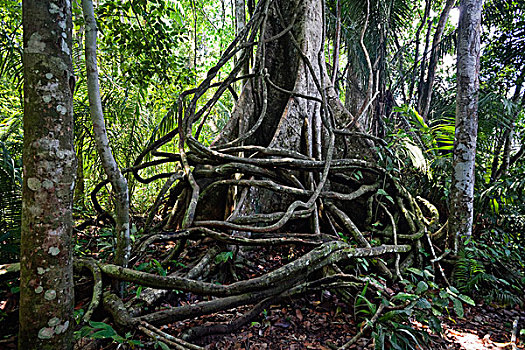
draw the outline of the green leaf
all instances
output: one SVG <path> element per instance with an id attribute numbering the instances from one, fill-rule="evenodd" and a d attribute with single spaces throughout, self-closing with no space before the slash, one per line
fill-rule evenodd
<path id="1" fill-rule="evenodd" d="M 433 316 L 431 316 L 428 320 L 428 324 L 431 330 L 436 333 L 441 333 L 442 331 L 442 326 L 441 322 L 437 317 Z"/>
<path id="2" fill-rule="evenodd" d="M 97 329 L 102 329 L 113 330 L 112 326 L 108 324 L 103 322 L 89 321 L 89 325 L 94 328 Z"/>
<path id="3" fill-rule="evenodd" d="M 385 348 L 385 333 L 381 332 L 378 334 L 376 334 L 375 339 L 375 349 L 378 350 L 384 350 Z"/>
<path id="4" fill-rule="evenodd" d="M 413 340 L 416 345 L 417 343 L 418 348 L 421 348 L 421 346 L 418 341 L 415 335 L 413 334 L 414 330 L 410 329 L 401 329 L 398 331 L 403 332 L 410 336 Z M 413 348 L 410 342 L 407 339 L 406 344 L 412 348 Z"/>
<path id="5" fill-rule="evenodd" d="M 417 287 L 415 292 L 416 294 L 420 294 L 428 290 L 428 284 L 426 282 L 422 281 L 420 281 L 417 285 Z"/>
<path id="6" fill-rule="evenodd" d="M 215 258 L 215 262 L 218 263 L 224 263 L 228 261 L 229 259 L 233 259 L 233 252 L 229 251 L 230 252 L 222 252 L 218 254 Z"/>
<path id="7" fill-rule="evenodd" d="M 433 307 L 431 308 L 433 315 L 438 316 L 442 316 L 442 311 L 436 308 Z"/>
<path id="8" fill-rule="evenodd" d="M 454 310 L 458 316 L 458 317 L 463 318 L 464 316 L 464 311 L 462 303 L 459 299 L 454 298 L 453 301 L 454 306 Z"/>
<path id="9" fill-rule="evenodd" d="M 389 194 L 383 189 L 378 189 L 377 192 L 378 195 L 383 195 L 387 196 Z"/>
<path id="10" fill-rule="evenodd" d="M 394 300 L 404 300 L 402 301 L 409 300 L 415 300 L 417 297 L 418 296 L 414 294 L 410 294 L 401 292 L 402 293 L 399 293 L 392 298 Z"/>
<path id="11" fill-rule="evenodd" d="M 459 289 L 458 291 L 455 287 L 451 286 L 449 288 L 451 292 L 455 293 L 456 294 L 460 294 Z"/>
<path id="12" fill-rule="evenodd" d="M 431 309 L 431 305 L 429 301 L 428 300 L 424 298 L 420 298 L 416 303 L 416 307 L 418 307 L 424 309 Z"/>
<path id="13" fill-rule="evenodd" d="M 475 306 L 475 303 L 473 299 L 468 296 L 461 294 L 459 294 L 458 297 L 460 299 L 464 302 L 472 306 Z"/>
<path id="14" fill-rule="evenodd" d="M 103 339 L 112 338 L 117 335 L 115 331 L 112 329 L 104 329 L 91 334 L 90 337 L 92 339 Z"/>
<path id="15" fill-rule="evenodd" d="M 419 276 L 423 277 L 424 275 L 423 271 L 420 270 L 416 268 L 411 267 L 407 269 L 409 271 Z"/>
<path id="16" fill-rule="evenodd" d="M 162 342 L 158 342 L 157 344 L 159 345 L 162 350 L 170 350 L 169 346 Z"/>
<path id="17" fill-rule="evenodd" d="M 80 339 L 86 337 L 93 332 L 93 328 L 88 326 L 84 326 L 78 331 L 74 332 L 75 338 L 76 339 Z"/>
<path id="18" fill-rule="evenodd" d="M 136 268 L 136 270 L 141 271 L 145 270 L 149 265 L 149 263 L 145 263 L 147 262 L 139 264 Z"/>

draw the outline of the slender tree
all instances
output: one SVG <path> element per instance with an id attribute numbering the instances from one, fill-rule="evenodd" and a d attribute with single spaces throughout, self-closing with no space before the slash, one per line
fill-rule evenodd
<path id="1" fill-rule="evenodd" d="M 90 113 L 93 124 L 93 130 L 98 154 L 105 172 L 111 184 L 115 197 L 115 214 L 117 245 L 115 255 L 115 263 L 122 266 L 127 266 L 130 251 L 129 198 L 127 182 L 125 178 L 122 174 L 112 152 L 107 135 L 103 113 L 98 76 L 97 57 L 96 52 L 97 26 L 95 21 L 93 4 L 91 0 L 83 0 L 82 3 L 86 27 L 86 36 L 85 47 L 86 65 L 88 81 L 88 92 L 90 104 Z"/>
<path id="2" fill-rule="evenodd" d="M 24 88 L 24 140 L 23 163 L 23 197 L 21 251 L 20 312 L 19 349 L 72 349 L 73 275 L 71 242 L 72 222 L 72 191 L 75 177 L 76 161 L 73 146 L 73 112 L 72 99 L 74 83 L 71 53 L 72 49 L 72 22 L 71 1 L 45 1 L 27 0 L 23 2 Z"/>
<path id="3" fill-rule="evenodd" d="M 420 113 L 425 121 L 427 120 L 430 109 L 430 106 L 435 77 L 439 55 L 439 48 L 448 17 L 452 8 L 456 1 L 454 0 L 447 0 L 439 19 L 433 39 L 430 59 L 428 69 L 426 82 L 423 83 L 423 90 Z"/>
<path id="4" fill-rule="evenodd" d="M 452 180 L 450 192 L 450 205 L 449 232 L 454 239 L 454 250 L 457 254 L 461 240 L 470 237 L 472 233 L 473 217 L 474 174 L 478 119 L 478 102 L 480 55 L 480 41 L 482 0 L 462 0 L 460 7 L 457 54 L 457 73 L 456 122 Z"/>

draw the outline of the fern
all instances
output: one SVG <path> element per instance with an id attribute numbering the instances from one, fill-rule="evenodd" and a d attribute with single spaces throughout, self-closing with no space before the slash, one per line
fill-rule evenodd
<path id="1" fill-rule="evenodd" d="M 502 245 L 495 244 L 493 247 L 483 244 L 478 244 L 474 247 L 468 247 L 459 253 L 459 258 L 455 266 L 453 274 L 453 279 L 458 289 L 463 293 L 474 295 L 482 298 L 487 302 L 496 302 L 505 305 L 515 306 L 524 304 L 524 300 L 522 295 L 524 275 L 515 266 L 505 266 L 505 249 L 499 249 Z"/>
<path id="2" fill-rule="evenodd" d="M 0 193 L 2 194 L 0 197 L 0 243 L 0 263 L 15 261 L 18 257 L 21 221 L 20 219 L 21 213 L 21 190 L 17 183 L 12 169 L 5 166 L 5 163 L 0 162 Z"/>

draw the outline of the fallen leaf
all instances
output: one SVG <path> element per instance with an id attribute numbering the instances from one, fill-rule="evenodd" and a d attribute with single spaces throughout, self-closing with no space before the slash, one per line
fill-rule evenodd
<path id="1" fill-rule="evenodd" d="M 303 316 L 301 311 L 300 309 L 296 309 L 296 315 L 299 321 L 302 321 L 303 320 Z"/>

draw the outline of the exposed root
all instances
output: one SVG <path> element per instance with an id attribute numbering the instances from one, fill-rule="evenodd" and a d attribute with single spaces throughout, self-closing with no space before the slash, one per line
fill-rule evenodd
<path id="1" fill-rule="evenodd" d="M 374 257 L 374 265 L 387 279 L 401 278 L 405 268 L 426 258 L 420 254 L 425 233 L 430 247 L 443 230 L 437 230 L 439 218 L 436 208 L 423 198 L 415 198 L 404 188 L 397 172 L 378 155 L 382 152 L 394 158 L 386 149 L 385 141 L 364 133 L 356 119 L 344 108 L 326 73 L 323 57 L 322 39 L 315 34 L 322 25 L 322 9 L 318 1 L 284 1 L 260 0 L 250 21 L 197 88 L 182 93 L 166 117 L 177 120 L 177 127 L 163 135 L 154 135 L 132 167 L 122 172 L 133 174 L 138 181 L 145 184 L 161 179 L 166 179 L 149 213 L 143 235 L 133 247 L 132 262 L 137 263 L 153 245 L 169 241 L 178 245 L 166 254 L 163 264 L 187 253 L 193 244 L 207 248 L 191 259 L 189 272 L 162 276 L 110 264 L 78 262 L 92 270 L 92 274 L 160 290 L 177 290 L 208 299 L 164 310 L 132 317 L 115 295 L 105 295 L 104 304 L 121 327 L 136 325 L 148 335 L 178 349 L 193 349 L 191 345 L 165 334 L 153 325 L 192 318 L 240 306 L 255 305 L 246 314 L 225 324 L 198 327 L 188 330 L 185 336 L 191 338 L 213 333 L 229 332 L 256 317 L 269 302 L 311 290 L 330 288 L 346 293 L 358 284 L 372 281 L 349 276 L 344 266 L 356 259 Z M 251 258 L 244 250 L 283 246 L 299 247 L 304 253 L 253 277 L 226 284 L 218 284 L 207 276 L 215 259 L 226 250 L 245 259 Z M 209 147 L 201 135 L 205 123 L 214 117 L 214 107 L 224 93 L 232 89 L 232 84 L 242 79 L 246 83 L 229 120 Z M 247 54 L 253 46 L 257 46 L 257 54 L 251 75 L 238 76 L 250 58 Z M 140 173 L 159 165 L 172 170 L 145 178 Z M 101 214 L 105 212 L 98 203 L 96 193 L 105 185 L 98 185 L 92 196 L 94 206 Z M 224 72 L 225 64 L 241 54 L 230 72 Z M 388 297 L 389 289 L 374 282 L 373 287 Z M 150 302 L 164 293 L 151 292 Z M 221 81 L 216 80 L 221 69 L 226 77 Z M 384 306 L 380 306 L 373 320 L 377 320 Z M 432 251 L 433 262 L 439 265 L 437 255 Z M 245 265 L 256 266 L 257 262 L 247 260 Z M 97 286 L 94 296 L 101 293 Z M 226 271 L 235 272 L 232 265 Z"/>

